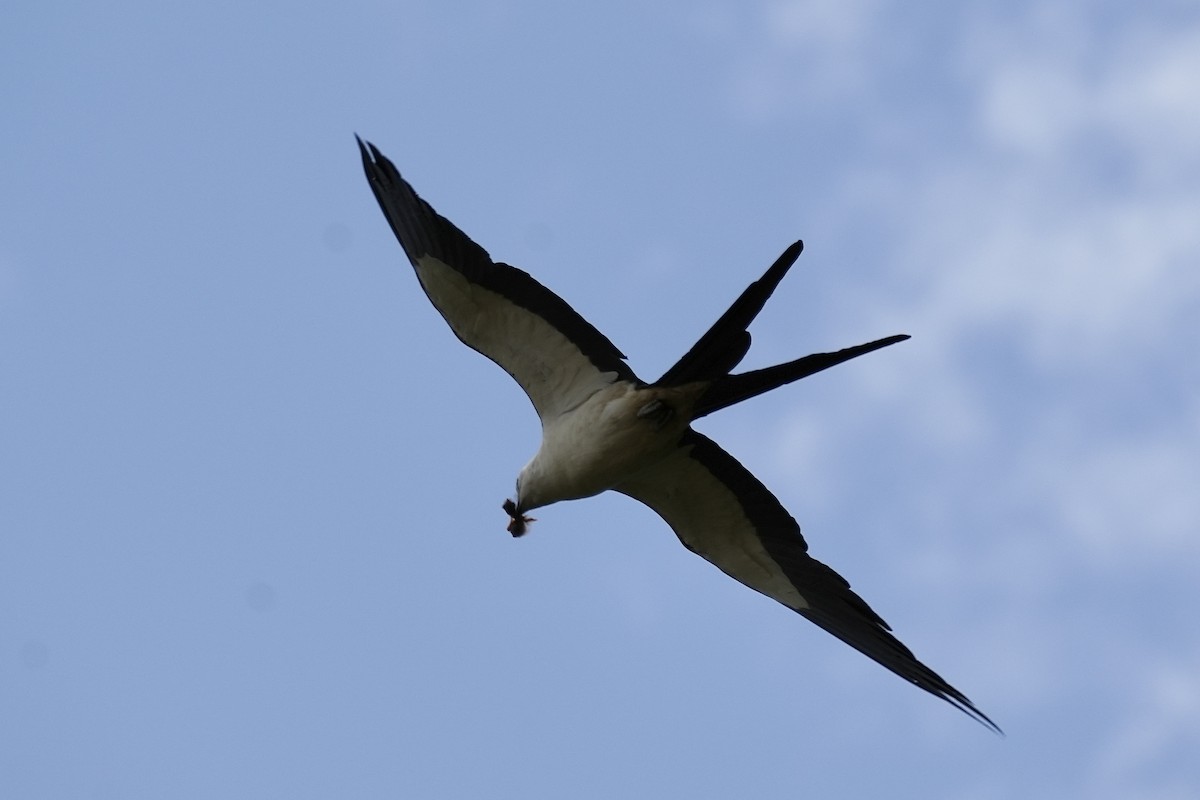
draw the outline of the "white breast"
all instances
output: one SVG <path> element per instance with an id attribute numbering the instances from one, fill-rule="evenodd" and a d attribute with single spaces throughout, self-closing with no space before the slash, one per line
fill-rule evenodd
<path id="1" fill-rule="evenodd" d="M 520 480 L 520 506 L 526 510 L 563 500 L 592 496 L 610 488 L 670 453 L 687 425 L 687 413 L 678 413 L 665 425 L 658 425 L 653 420 L 638 416 L 638 410 L 664 394 L 664 390 L 638 387 L 623 380 L 596 392 L 579 406 L 555 418 L 543 421 L 543 439 L 539 451 L 522 472 Z M 680 398 L 678 390 L 673 391 L 670 402 L 677 403 L 691 398 Z"/>

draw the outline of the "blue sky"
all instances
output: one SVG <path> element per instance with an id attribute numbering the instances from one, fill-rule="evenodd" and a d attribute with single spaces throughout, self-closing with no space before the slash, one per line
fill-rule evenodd
<path id="1" fill-rule="evenodd" d="M 1196 626 L 1200 458 L 1200 224 L 1200 14 L 1193 3 L 981 2 L 913 5 L 883 1 L 614 3 L 430 2 L 308 4 L 10 3 L 0 15 L 0 793 L 11 798 L 646 797 L 1194 798 L 1200 792 L 1200 626 Z M 362 177 L 352 133 L 374 140 L 426 198 L 496 256 L 529 270 L 608 334 L 643 377 L 655 377 L 796 237 L 807 250 L 754 327 L 750 368 L 903 331 L 914 339 L 714 417 L 700 425 L 761 477 L 800 521 L 814 554 L 843 573 L 912 648 L 1007 730 L 1000 739 L 686 552 L 652 512 L 616 495 L 542 509 L 530 536 L 512 541 L 500 505 L 539 438 L 529 402 L 499 369 L 457 343 L 420 291 Z"/>

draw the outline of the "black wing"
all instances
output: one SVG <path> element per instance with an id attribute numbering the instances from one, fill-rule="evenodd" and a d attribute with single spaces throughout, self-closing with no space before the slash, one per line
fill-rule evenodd
<path id="1" fill-rule="evenodd" d="M 722 448 L 697 432 L 688 431 L 676 453 L 615 488 L 651 507 L 669 524 L 685 546 L 742 583 L 791 608 L 904 679 L 946 701 L 998 732 L 996 725 L 965 696 L 919 660 L 891 632 L 886 624 L 837 572 L 811 557 L 797 522 L 763 484 Z"/>
<path id="2" fill-rule="evenodd" d="M 461 341 L 491 359 L 509 373 L 527 393 L 541 418 L 553 417 L 578 405 L 595 391 L 618 380 L 638 381 L 621 352 L 601 333 L 560 298 L 523 271 L 506 264 L 493 262 L 488 253 L 420 198 L 387 159 L 373 145 L 358 140 L 366 176 L 384 214 L 405 251 L 427 295 Z"/>

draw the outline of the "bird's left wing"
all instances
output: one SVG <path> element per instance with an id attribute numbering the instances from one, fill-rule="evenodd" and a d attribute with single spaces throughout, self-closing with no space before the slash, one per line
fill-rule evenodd
<path id="1" fill-rule="evenodd" d="M 996 726 L 964 695 L 917 659 L 891 632 L 887 624 L 850 587 L 848 582 L 829 567 L 811 557 L 798 525 L 770 491 L 735 459 L 709 439 L 689 429 L 676 450 L 664 460 L 616 486 L 616 490 L 650 506 L 669 524 L 684 545 L 735 579 L 789 607 L 906 680 L 943 699 L 997 731 Z"/>
<path id="2" fill-rule="evenodd" d="M 418 196 L 393 165 L 377 148 L 358 140 L 366 176 L 384 214 L 405 251 L 426 294 L 462 342 L 491 359 L 512 376 L 525 391 L 543 420 L 559 415 L 582 402 L 595 391 L 618 380 L 637 380 L 621 352 L 601 333 L 560 298 L 521 269 L 493 261 L 485 251 Z"/>

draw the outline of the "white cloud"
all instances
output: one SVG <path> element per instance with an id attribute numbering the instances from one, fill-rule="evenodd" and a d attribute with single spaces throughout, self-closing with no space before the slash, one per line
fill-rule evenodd
<path id="1" fill-rule="evenodd" d="M 973 123 L 980 136 L 977 149 L 964 155 L 968 166 L 953 165 L 951 193 L 965 195 L 964 180 L 987 189 L 988 195 L 954 208 L 938 208 L 938 196 L 926 197 L 928 215 L 971 231 L 973 243 L 957 242 L 962 270 L 939 287 L 942 307 L 958 307 L 960 316 L 1005 321 L 1030 336 L 1034 353 L 1045 362 L 1112 358 L 1115 351 L 1159 346 L 1184 326 L 1200 293 L 1200 273 L 1195 267 L 1200 248 L 1200 153 L 1194 146 L 1200 127 L 1200 27 L 1151 27 L 1151 22 L 1078 41 L 1091 22 L 1072 15 L 1035 15 L 1034 34 L 1026 36 L 1024 29 L 988 30 L 994 41 L 983 64 L 967 64 L 981 86 Z"/>
<path id="2" fill-rule="evenodd" d="M 754 120 L 784 120 L 850 106 L 860 129 L 890 132 L 878 142 L 903 152 L 864 154 L 865 168 L 845 170 L 845 192 L 828 203 L 829 214 L 861 219 L 864 203 L 895 224 L 899 262 L 921 294 L 903 316 L 920 320 L 924 333 L 946 342 L 960 341 L 962 332 L 992 325 L 1006 328 L 1043 369 L 1112 358 L 1114 349 L 1135 350 L 1162 345 L 1185 325 L 1200 294 L 1200 151 L 1194 145 L 1200 130 L 1200 24 L 1182 25 L 1146 15 L 1129 25 L 1089 17 L 1087 7 L 1065 2 L 1040 4 L 1004 17 L 982 10 L 933 44 L 964 85 L 963 103 L 937 131 L 947 139 L 915 144 L 904 139 L 914 130 L 908 110 L 887 101 L 891 94 L 922 80 L 906 53 L 939 36 L 927 30 L 893 32 L 887 23 L 901 7 L 878 0 L 841 3 L 795 0 L 763 4 L 755 13 L 750 45 L 731 55 L 736 110 Z M 889 85 L 891 62 L 908 70 L 898 86 Z"/>
<path id="3" fill-rule="evenodd" d="M 964 70 L 976 77 L 982 90 L 979 119 L 981 133 L 996 145 L 1013 148 L 1036 157 L 1061 159 L 1064 148 L 1073 147 L 1090 136 L 1110 140 L 1133 157 L 1143 174 L 1169 180 L 1183 166 L 1195 167 L 1200 156 L 1192 145 L 1200 129 L 1200 88 L 1194 77 L 1200 73 L 1200 29 L 1152 18 L 1133 22 L 1131 27 L 1108 31 L 1098 30 L 1098 23 L 1077 13 L 1063 13 L 1047 15 L 1035 12 L 1008 26 L 979 22 L 964 57 Z"/>
<path id="4" fill-rule="evenodd" d="M 926 284 L 909 310 L 949 351 L 932 355 L 943 416 L 1004 415 L 1004 406 L 1028 391 L 1042 392 L 1038 416 L 1000 434 L 1026 442 L 1008 459 L 997 457 L 1011 477 L 997 488 L 1035 497 L 1083 551 L 1115 568 L 1128 559 L 1131 535 L 1142 558 L 1170 558 L 1195 551 L 1194 534 L 1200 503 L 1192 485 L 1200 471 L 1200 417 L 1193 406 L 1173 406 L 1167 397 L 1160 411 L 1145 410 L 1146 384 L 1164 364 L 1186 364 L 1193 354 L 1195 308 L 1200 304 L 1200 175 L 1194 142 L 1200 128 L 1200 28 L 1162 28 L 1155 37 L 1144 27 L 1081 45 L 1072 34 L 1034 37 L 1032 50 L 1013 41 L 1013 32 L 998 34 L 1009 46 L 992 49 L 977 106 L 967 111 L 983 135 L 972 149 L 935 164 L 935 179 L 921 183 L 915 202 L 895 204 L 905 218 L 907 267 Z M 1007 341 L 1024 361 L 1009 378 L 1043 383 L 1038 389 L 1015 385 L 1000 395 L 948 387 L 979 381 L 981 371 L 1008 369 L 971 361 L 980 340 Z M 1109 175 L 1107 157 L 1089 151 L 1088 141 L 1114 143 L 1125 174 Z M 1119 413 L 1153 415 L 1154 423 L 1121 423 Z M 1087 23 L 1068 19 L 1076 34 Z"/>
<path id="5" fill-rule="evenodd" d="M 1150 564 L 1193 554 L 1200 507 L 1193 485 L 1200 472 L 1200 410 L 1178 397 L 1195 344 L 1195 309 L 1200 306 L 1200 162 L 1188 130 L 1200 135 L 1200 84 L 1184 78 L 1200 73 L 1200 26 L 1112 31 L 1105 37 L 1078 37 L 1087 24 L 1068 15 L 1049 16 L 1074 32 L 1056 38 L 1041 28 L 1027 41 L 1017 41 L 1020 28 L 994 33 L 1004 45 L 969 56 L 981 89 L 975 105 L 964 109 L 962 122 L 981 133 L 965 147 L 920 165 L 926 175 L 903 176 L 881 199 L 899 215 L 901 262 L 917 287 L 895 315 L 919 321 L 919 333 L 935 344 L 913 350 L 921 383 L 938 401 L 923 423 L 972 434 L 914 443 L 936 449 L 995 447 L 994 490 L 1031 503 L 1055 526 L 1040 545 L 1045 551 L 1118 569 L 1132 558 Z M 1121 170 L 1111 174 L 1108 151 L 1089 147 L 1096 141 L 1115 145 Z M 1177 393 L 1159 397 L 1147 386 L 1161 379 Z M 1179 376 L 1161 376 L 1162 365 L 1180 365 Z M 992 360 L 997 349 L 1014 363 Z"/>
<path id="6" fill-rule="evenodd" d="M 1155 346 L 1176 333 L 1200 292 L 1200 272 L 1193 267 L 1200 248 L 1200 197 L 1162 196 L 1152 192 L 1137 196 L 1103 196 L 1064 193 L 1036 169 L 1016 175 L 992 174 L 989 169 L 966 168 L 957 171 L 943 195 L 926 196 L 918 204 L 925 219 L 912 219 L 913 235 L 908 245 L 909 269 L 926 277 L 929 289 L 916 313 L 928 328 L 938 324 L 942 340 L 961 340 L 960 330 L 998 324 L 1027 344 L 1031 356 L 1044 366 L 1112 359 L 1125 351 Z M 986 188 L 988 194 L 957 203 L 966 191 L 965 183 Z M 948 265 L 949 269 L 929 271 L 930 262 Z"/>
<path id="7" fill-rule="evenodd" d="M 1200 516 L 1200 386 L 1195 386 L 1196 311 L 1200 304 L 1200 22 L 1141 15 L 1129 22 L 1089 17 L 1087 5 L 1048 3 L 1027 10 L 966 20 L 954 48 L 965 90 L 961 107 L 949 110 L 943 137 L 895 158 L 869 153 L 825 206 L 828 215 L 862 220 L 863 208 L 887 222 L 888 278 L 877 302 L 915 341 L 905 352 L 902 378 L 921 391 L 897 391 L 886 405 L 902 402 L 912 452 L 939 474 L 903 513 L 929 521 L 932 530 L 910 532 L 907 561 L 893 565 L 904 580 L 949 599 L 984 596 L 998 601 L 975 616 L 978 662 L 970 670 L 1007 694 L 1000 704 L 1031 713 L 1082 692 L 1115 695 L 1132 687 L 1136 709 L 1123 719 L 1106 719 L 1087 740 L 1098 749 L 1090 796 L 1191 796 L 1154 774 L 1161 752 L 1197 741 L 1200 719 L 1200 663 L 1179 663 L 1181 642 L 1162 643 L 1168 653 L 1120 667 L 1096 661 L 1144 645 L 1134 615 L 1111 620 L 1071 606 L 1074 586 L 1088 597 L 1104 596 L 1093 583 L 1119 579 L 1123 590 L 1145 593 L 1129 601 L 1149 609 L 1164 585 L 1176 585 L 1197 554 Z M 787 119 L 813 84 L 788 82 L 811 59 L 842 59 L 843 87 L 862 89 L 855 54 L 882 42 L 884 9 L 862 3 L 825 22 L 814 4 L 769 5 L 770 35 L 760 35 L 764 51 L 740 65 L 744 106 Z M 801 411 L 781 424 L 778 447 L 826 451 L 836 446 Z M 952 494 L 981 477 L 995 507 L 982 512 Z M 847 377 L 864 389 L 877 380 L 891 386 L 893 365 L 882 360 Z M 844 430 L 862 410 L 851 400 L 821 421 L 826 430 Z M 867 104 L 858 110 L 862 124 L 888 129 L 895 108 Z M 1082 652 L 1111 637 L 1114 653 Z M 962 463 L 984 463 L 986 475 L 963 473 Z M 962 535 L 969 520 L 989 527 Z M 1072 614 L 1083 615 L 1085 630 L 1073 628 Z M 1176 784 L 1194 790 L 1194 779 L 1183 775 Z M 813 43 L 797 32 L 823 30 Z"/>

